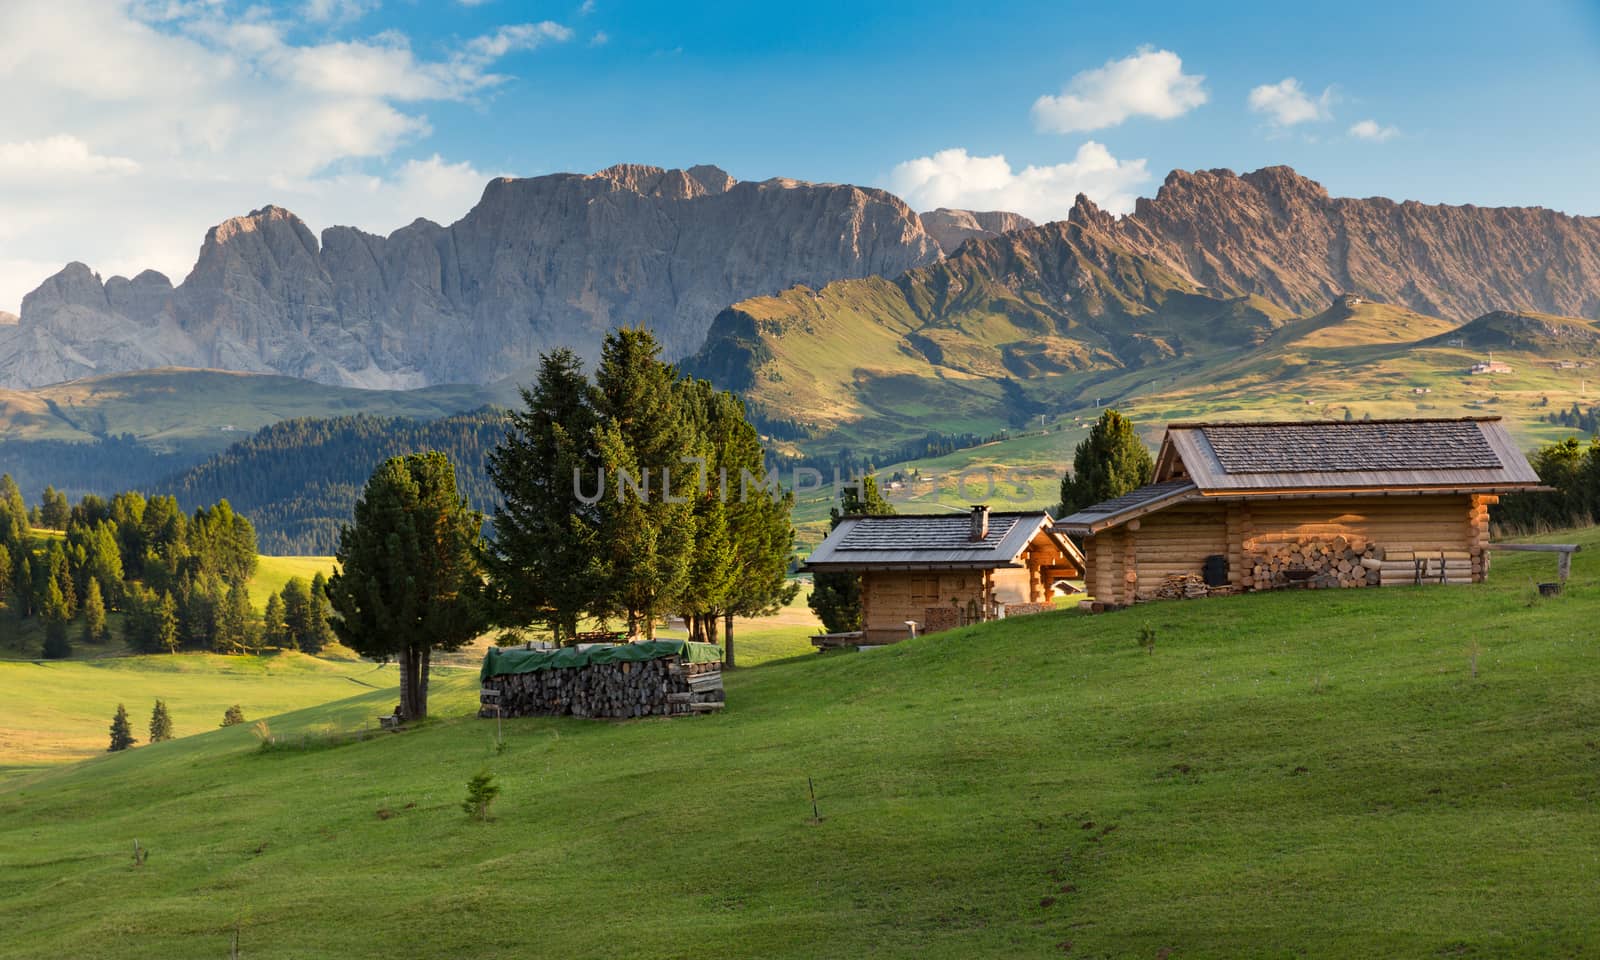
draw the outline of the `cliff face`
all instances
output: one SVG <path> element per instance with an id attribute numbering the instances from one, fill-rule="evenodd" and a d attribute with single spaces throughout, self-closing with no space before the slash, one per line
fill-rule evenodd
<path id="1" fill-rule="evenodd" d="M 319 239 L 290 211 L 269 206 L 211 229 L 192 272 L 178 287 L 154 272 L 103 282 L 82 264 L 71 264 L 25 298 L 19 325 L 0 328 L 0 386 L 31 387 L 84 375 L 171 365 L 282 373 L 332 384 L 395 388 L 454 382 L 486 382 L 523 372 L 546 350 L 564 344 L 592 357 L 605 330 L 642 323 L 654 329 L 671 358 L 698 348 L 715 313 L 729 303 L 788 287 L 877 274 L 892 275 L 939 259 L 943 251 L 904 202 L 882 190 L 785 180 L 741 184 L 713 166 L 676 170 L 624 164 L 595 174 L 495 180 L 466 217 L 447 228 L 421 219 L 384 238 L 346 227 L 328 228 Z"/>
<path id="2" fill-rule="evenodd" d="M 1298 314 L 1320 311 L 1339 292 L 1352 292 L 1458 322 L 1502 308 L 1584 317 L 1600 316 L 1600 218 L 1569 216 L 1542 208 L 1491 208 L 1398 202 L 1382 198 L 1331 198 L 1323 187 L 1285 167 L 1270 167 L 1241 175 L 1225 170 L 1171 173 L 1154 198 L 1140 200 L 1133 214 L 1115 220 L 1081 199 L 1071 218 L 1117 245 L 1165 263 L 1222 295 L 1256 294 Z"/>
<path id="3" fill-rule="evenodd" d="M 920 214 L 924 229 L 938 242 L 946 254 L 954 254 L 967 239 L 986 238 L 1034 226 L 1034 222 L 1019 214 L 1002 211 L 973 211 L 942 208 Z"/>

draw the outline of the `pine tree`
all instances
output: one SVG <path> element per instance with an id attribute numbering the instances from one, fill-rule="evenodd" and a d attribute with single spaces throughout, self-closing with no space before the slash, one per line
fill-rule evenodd
<path id="1" fill-rule="evenodd" d="M 69 502 L 64 494 L 47 485 L 44 491 L 40 511 L 41 522 L 44 527 L 55 530 L 64 530 L 69 519 L 71 510 Z"/>
<path id="2" fill-rule="evenodd" d="M 149 742 L 153 744 L 159 742 L 171 740 L 173 736 L 172 723 L 164 700 L 157 698 L 155 702 L 149 725 Z"/>
<path id="3" fill-rule="evenodd" d="M 9 474 L 0 475 L 0 542 L 9 546 L 15 556 L 21 547 L 25 547 L 31 537 L 31 531 L 28 525 L 28 509 L 19 487 Z"/>
<path id="4" fill-rule="evenodd" d="M 816 573 L 808 605 L 821 621 L 828 632 L 848 632 L 862 629 L 861 581 L 857 573 Z M 875 477 L 869 474 L 862 477 L 857 486 L 846 486 L 839 506 L 830 509 L 831 528 L 836 528 L 845 517 L 863 515 L 890 515 L 895 512 L 891 504 L 879 493 Z"/>
<path id="5" fill-rule="evenodd" d="M 109 637 L 106 620 L 106 612 L 103 602 L 99 582 L 92 578 L 87 582 L 86 597 L 83 605 L 84 621 L 84 642 L 92 644 L 102 644 L 108 641 Z"/>
<path id="6" fill-rule="evenodd" d="M 1113 409 L 1106 409 L 1091 429 L 1089 434 L 1075 449 L 1073 470 L 1061 482 L 1058 516 L 1066 516 L 1083 508 L 1123 494 L 1149 483 L 1154 475 L 1153 459 L 1129 420 Z"/>
<path id="7" fill-rule="evenodd" d="M 316 611 L 313 603 L 309 586 L 303 578 L 293 577 L 285 585 L 281 593 L 285 629 L 286 645 L 310 654 L 320 653 L 321 649 L 317 644 L 319 636 L 313 626 Z"/>
<path id="8" fill-rule="evenodd" d="M 254 647 L 251 626 L 251 610 L 248 592 L 243 583 L 235 582 L 228 588 L 226 596 L 220 608 L 220 618 L 218 626 L 218 649 L 224 652 L 242 652 Z"/>
<path id="9" fill-rule="evenodd" d="M 337 557 L 339 570 L 328 583 L 328 593 L 336 615 L 333 628 L 341 641 L 364 656 L 399 660 L 401 680 L 401 713 L 407 721 L 427 716 L 427 688 L 432 649 L 456 649 L 475 638 L 484 626 L 479 605 L 473 602 L 481 580 L 481 518 L 457 493 L 454 467 L 444 455 L 436 452 L 389 459 L 374 472 L 356 505 L 353 524 L 342 529 Z"/>
<path id="10" fill-rule="evenodd" d="M 543 356 L 535 387 L 521 391 L 523 409 L 510 415 L 506 436 L 488 459 L 488 472 L 503 501 L 494 514 L 494 539 L 483 560 L 489 575 L 488 600 L 496 624 L 515 628 L 538 621 L 550 629 L 557 643 L 571 642 L 583 614 L 595 605 L 600 580 L 595 569 L 598 508 L 579 499 L 579 491 L 589 495 L 598 487 L 596 457 L 591 447 L 596 418 L 591 387 L 574 352 L 562 349 Z"/>
<path id="11" fill-rule="evenodd" d="M 598 542 L 601 548 L 601 575 L 596 582 L 608 590 L 596 603 L 598 615 L 618 614 L 626 616 L 630 634 L 652 636 L 656 618 L 675 607 L 686 587 L 694 545 L 693 514 L 688 497 L 697 471 L 681 460 L 694 443 L 675 383 L 675 370 L 657 359 L 661 349 L 652 336 L 642 329 L 619 329 L 607 335 L 595 377 L 599 425 L 594 434 L 601 467 L 609 486 L 599 505 Z"/>
<path id="12" fill-rule="evenodd" d="M 171 593 L 164 593 L 154 610 L 153 629 L 154 642 L 158 649 L 174 654 L 179 648 L 179 640 L 177 606 Z"/>
<path id="13" fill-rule="evenodd" d="M 312 654 L 320 653 L 330 644 L 336 641 L 330 621 L 331 609 L 327 594 L 327 580 L 324 574 L 319 571 L 314 575 L 309 592 L 308 628 L 311 642 L 302 648 Z"/>
<path id="14" fill-rule="evenodd" d="M 124 750 L 129 748 L 137 742 L 131 733 L 131 727 L 124 704 L 119 704 L 110 727 L 110 744 L 107 752 L 115 752 Z"/>
<path id="15" fill-rule="evenodd" d="M 267 647 L 284 648 L 292 645 L 285 624 L 285 613 L 281 594 L 274 593 L 269 596 L 265 606 L 262 641 Z"/>
<path id="16" fill-rule="evenodd" d="M 224 718 L 221 725 L 223 727 L 245 723 L 246 721 L 240 705 L 235 704 L 225 710 Z"/>
<path id="17" fill-rule="evenodd" d="M 10 551 L 4 543 L 0 541 L 0 604 L 5 604 L 12 593 L 12 584 L 13 568 Z"/>

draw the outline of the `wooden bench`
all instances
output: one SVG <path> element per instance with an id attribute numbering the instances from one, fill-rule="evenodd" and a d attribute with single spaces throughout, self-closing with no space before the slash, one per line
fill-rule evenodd
<path id="1" fill-rule="evenodd" d="M 810 641 L 819 651 L 856 646 L 861 643 L 864 635 L 862 631 L 850 631 L 848 632 L 824 633 L 812 636 Z"/>
<path id="2" fill-rule="evenodd" d="M 1551 553 L 1559 553 L 1557 570 L 1560 583 L 1564 584 L 1570 576 L 1571 559 L 1573 554 L 1581 550 L 1581 546 L 1574 544 L 1515 544 L 1494 543 L 1485 545 L 1488 550 Z"/>

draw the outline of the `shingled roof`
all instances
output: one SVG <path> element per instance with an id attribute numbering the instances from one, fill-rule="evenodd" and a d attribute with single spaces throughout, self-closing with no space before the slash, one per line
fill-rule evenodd
<path id="1" fill-rule="evenodd" d="M 1174 423 L 1169 426 L 1157 459 L 1155 483 L 1077 512 L 1057 522 L 1058 531 L 1087 535 L 1183 500 L 1369 493 L 1502 493 L 1539 488 L 1539 479 L 1497 417 L 1449 419 L 1240 423 Z"/>
<path id="2" fill-rule="evenodd" d="M 1042 529 L 1080 566 L 1082 555 L 1069 540 L 1048 530 L 1052 520 L 1046 512 L 990 512 L 986 537 L 971 541 L 972 520 L 968 514 L 860 516 L 844 518 L 808 558 L 804 568 L 813 571 L 910 568 L 987 569 L 1022 566 L 1019 558 Z"/>

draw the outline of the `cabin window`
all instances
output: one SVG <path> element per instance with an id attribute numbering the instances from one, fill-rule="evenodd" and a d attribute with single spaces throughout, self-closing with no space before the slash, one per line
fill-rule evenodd
<path id="1" fill-rule="evenodd" d="M 911 578 L 910 585 L 911 601 L 916 602 L 933 602 L 937 600 L 938 586 L 938 579 L 936 575 L 932 576 Z"/>

